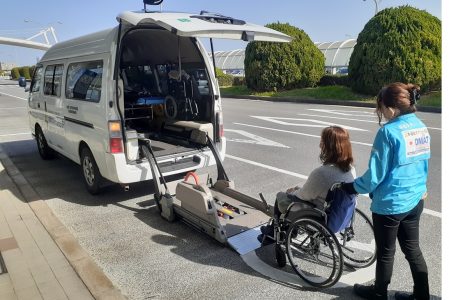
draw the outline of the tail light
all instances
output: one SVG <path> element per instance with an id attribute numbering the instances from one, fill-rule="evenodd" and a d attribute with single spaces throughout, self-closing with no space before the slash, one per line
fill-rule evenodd
<path id="1" fill-rule="evenodd" d="M 109 141 L 110 153 L 123 153 L 123 145 L 121 127 L 120 121 L 110 121 L 109 124 Z"/>
<path id="2" fill-rule="evenodd" d="M 216 114 L 216 140 L 217 142 L 221 142 L 222 137 L 224 137 L 224 130 L 222 114 L 221 112 L 217 113 Z"/>

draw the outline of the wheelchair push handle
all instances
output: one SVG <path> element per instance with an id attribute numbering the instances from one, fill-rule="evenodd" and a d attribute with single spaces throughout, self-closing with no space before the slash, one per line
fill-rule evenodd
<path id="1" fill-rule="evenodd" d="M 344 182 L 337 182 L 335 183 L 331 186 L 330 191 L 333 191 L 337 189 L 341 189 L 343 185 Z"/>

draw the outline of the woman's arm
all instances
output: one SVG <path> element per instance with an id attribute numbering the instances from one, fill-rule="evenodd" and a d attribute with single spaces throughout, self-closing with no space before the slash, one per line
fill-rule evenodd
<path id="1" fill-rule="evenodd" d="M 357 192 L 361 194 L 370 193 L 375 190 L 378 185 L 384 180 L 390 169 L 391 162 L 393 155 L 393 147 L 389 139 L 386 131 L 384 127 L 379 130 L 375 138 L 372 149 L 368 165 L 368 169 L 361 177 L 357 178 L 354 182 L 354 188 Z"/>

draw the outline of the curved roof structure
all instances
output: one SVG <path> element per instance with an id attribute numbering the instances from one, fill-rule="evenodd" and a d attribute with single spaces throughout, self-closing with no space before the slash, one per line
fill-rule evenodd
<path id="1" fill-rule="evenodd" d="M 347 72 L 347 69 L 352 52 L 356 43 L 356 39 L 348 39 L 343 41 L 315 43 L 318 48 L 325 56 L 325 67 L 328 72 L 333 74 L 342 70 L 346 69 L 343 73 Z M 245 49 L 236 49 L 238 50 L 226 51 L 216 51 L 215 54 L 216 66 L 224 71 L 224 72 L 239 75 L 243 75 L 244 67 Z"/>
<path id="2" fill-rule="evenodd" d="M 353 51 L 354 47 L 356 43 L 356 39 L 349 39 L 344 41 L 329 42 L 319 43 L 315 43 L 319 50 L 322 51 L 325 57 L 325 64 L 326 68 L 348 67 L 350 57 Z"/>

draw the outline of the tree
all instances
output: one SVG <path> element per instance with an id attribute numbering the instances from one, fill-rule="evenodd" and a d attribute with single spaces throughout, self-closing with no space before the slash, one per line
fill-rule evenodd
<path id="1" fill-rule="evenodd" d="M 282 32 L 292 37 L 293 41 L 289 43 L 278 43 L 254 41 L 249 43 L 246 48 L 244 66 L 245 64 L 245 77 L 248 88 L 258 91 L 272 91 L 315 86 L 320 79 L 324 74 L 324 56 L 304 31 L 285 23 L 274 23 L 266 25 L 266 27 Z"/>
<path id="2" fill-rule="evenodd" d="M 382 86 L 392 82 L 416 83 L 425 91 L 441 89 L 441 21 L 425 11 L 408 6 L 384 9 L 374 16 L 365 26 L 358 38 L 349 62 L 349 76 L 353 89 L 357 92 L 376 94 Z"/>
<path id="3" fill-rule="evenodd" d="M 20 77 L 19 68 L 15 67 L 11 69 L 11 78 L 14 79 L 18 79 Z"/>

